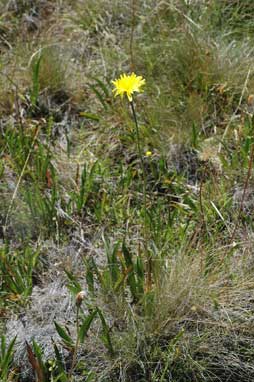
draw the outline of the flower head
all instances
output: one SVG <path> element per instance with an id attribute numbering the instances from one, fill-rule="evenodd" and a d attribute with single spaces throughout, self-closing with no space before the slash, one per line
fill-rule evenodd
<path id="1" fill-rule="evenodd" d="M 148 157 L 152 156 L 152 152 L 148 150 L 147 152 L 146 150 L 145 156 Z"/>
<path id="2" fill-rule="evenodd" d="M 112 82 L 115 87 L 113 90 L 114 94 L 114 96 L 120 95 L 122 98 L 125 92 L 130 102 L 132 102 L 132 94 L 135 92 L 142 92 L 141 88 L 145 83 L 145 79 L 142 78 L 142 76 L 137 76 L 134 72 L 130 75 L 122 74 L 118 80 L 117 78 L 114 82 L 113 80 Z"/>
<path id="3" fill-rule="evenodd" d="M 76 306 L 79 307 L 80 307 L 82 302 L 86 296 L 86 292 L 82 290 L 82 291 L 79 292 L 76 296 Z"/>

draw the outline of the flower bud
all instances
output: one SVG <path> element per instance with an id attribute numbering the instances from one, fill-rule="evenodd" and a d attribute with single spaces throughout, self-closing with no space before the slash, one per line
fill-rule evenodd
<path id="1" fill-rule="evenodd" d="M 86 295 L 85 291 L 83 290 L 79 292 L 76 296 L 76 306 L 79 307 L 80 307 L 82 302 Z"/>

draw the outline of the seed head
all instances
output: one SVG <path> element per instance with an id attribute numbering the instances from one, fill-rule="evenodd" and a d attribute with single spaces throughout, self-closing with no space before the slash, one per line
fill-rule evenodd
<path id="1" fill-rule="evenodd" d="M 80 307 L 82 302 L 86 295 L 86 292 L 83 290 L 79 292 L 76 296 L 76 306 L 79 307 Z"/>

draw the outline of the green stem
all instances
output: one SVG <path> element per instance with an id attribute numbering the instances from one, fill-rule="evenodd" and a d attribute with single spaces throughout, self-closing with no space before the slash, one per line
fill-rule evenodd
<path id="1" fill-rule="evenodd" d="M 135 124 L 136 132 L 137 141 L 137 145 L 139 157 L 141 163 L 143 179 L 144 183 L 143 186 L 143 188 L 146 182 L 146 176 L 144 162 L 141 148 L 140 141 L 140 136 L 138 123 L 133 101 L 130 101 L 130 103 L 132 111 Z"/>
<path id="2" fill-rule="evenodd" d="M 75 366 L 77 358 L 77 354 L 79 343 L 79 306 L 77 306 L 76 317 L 76 341 L 73 355 L 72 362 L 70 370 L 68 374 L 68 380 L 71 382 L 73 381 L 73 373 Z"/>
<path id="3" fill-rule="evenodd" d="M 141 166 L 143 182 L 143 197 L 144 219 L 144 247 L 145 253 L 147 257 L 147 290 L 151 290 L 152 276 L 152 260 L 148 253 L 147 246 L 148 239 L 147 224 L 147 195 L 146 191 L 147 185 L 147 180 L 145 166 L 140 141 L 141 143 L 139 128 L 137 118 L 133 101 L 130 101 L 131 108 L 135 124 L 137 148 Z"/>

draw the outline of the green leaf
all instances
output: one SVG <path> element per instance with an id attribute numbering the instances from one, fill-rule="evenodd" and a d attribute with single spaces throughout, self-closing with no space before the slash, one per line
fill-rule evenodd
<path id="1" fill-rule="evenodd" d="M 77 280 L 74 274 L 70 272 L 65 269 L 64 270 L 64 271 L 67 276 L 69 280 L 69 282 L 67 286 L 70 291 L 75 295 L 81 291 L 82 289 L 81 285 L 80 284 Z"/>
<path id="2" fill-rule="evenodd" d="M 97 90 L 96 85 L 88 84 L 90 88 L 95 94 L 101 103 L 105 110 L 109 109 L 108 108 L 106 103 L 104 99 L 104 96 Z"/>
<path id="3" fill-rule="evenodd" d="M 1 338 L 1 359 L 5 356 L 6 346 L 6 340 L 5 336 L 2 335 Z"/>
<path id="4" fill-rule="evenodd" d="M 100 272 L 97 265 L 94 260 L 93 258 L 90 258 L 89 266 L 91 267 L 91 271 L 93 271 L 97 278 L 102 288 L 105 288 L 105 281 L 102 274 Z"/>
<path id="5" fill-rule="evenodd" d="M 96 380 L 96 376 L 94 372 L 90 371 L 86 377 L 86 382 L 91 382 Z"/>
<path id="6" fill-rule="evenodd" d="M 122 250 L 125 260 L 127 268 L 131 270 L 128 275 L 127 279 L 132 295 L 135 300 L 138 298 L 137 291 L 137 284 L 135 275 L 133 271 L 134 269 L 134 265 L 133 263 L 131 254 L 125 245 L 125 243 L 123 243 L 122 246 Z"/>
<path id="7" fill-rule="evenodd" d="M 107 98 L 109 98 L 110 97 L 109 92 L 105 84 L 100 79 L 96 77 L 92 77 L 92 78 L 102 90 Z"/>
<path id="8" fill-rule="evenodd" d="M 39 94 L 39 73 L 42 56 L 40 55 L 39 57 L 33 66 L 32 80 L 33 84 L 31 85 L 33 85 L 31 93 L 31 100 L 32 106 L 36 106 Z"/>
<path id="9" fill-rule="evenodd" d="M 144 293 L 144 282 L 145 278 L 144 265 L 142 260 L 140 256 L 138 256 L 136 261 L 136 265 L 137 283 L 138 293 L 141 295 L 145 294 Z"/>
<path id="10" fill-rule="evenodd" d="M 114 287 L 114 291 L 117 292 L 124 283 L 125 280 L 127 276 L 124 272 L 123 270 L 123 272 L 120 276 L 118 280 L 115 284 Z"/>
<path id="11" fill-rule="evenodd" d="M 64 328 L 56 322 L 54 320 L 55 327 L 59 335 L 68 346 L 74 347 L 73 341 L 70 336 L 69 336 Z"/>
<path id="12" fill-rule="evenodd" d="M 56 357 L 57 364 L 58 370 L 58 374 L 59 374 L 57 378 L 59 378 L 56 380 L 60 380 L 62 382 L 68 382 L 68 378 L 65 372 L 65 371 L 62 358 L 58 349 L 57 345 L 53 342 L 54 350 Z M 60 375 L 59 373 L 60 371 Z"/>
<path id="13" fill-rule="evenodd" d="M 31 347 L 27 341 L 25 341 L 26 343 L 26 347 L 28 358 L 29 361 L 32 367 L 36 374 L 36 381 L 39 382 L 46 382 L 46 377 L 44 372 L 44 368 L 42 366 L 42 362 L 37 359 Z M 40 349 L 34 340 L 33 342 L 33 346 L 40 358 L 41 358 L 41 354 Z M 36 349 L 37 346 L 39 349 Z"/>
<path id="14" fill-rule="evenodd" d="M 38 364 L 38 368 L 40 371 L 40 375 L 41 373 L 44 377 L 45 381 L 46 382 L 46 377 L 45 377 L 47 374 L 47 370 L 42 358 L 42 351 L 39 345 L 33 339 L 33 346 L 35 357 L 37 358 Z"/>
<path id="15" fill-rule="evenodd" d="M 108 244 L 104 238 L 104 244 L 106 245 L 107 263 L 108 268 L 112 284 L 114 285 L 117 281 L 118 280 L 121 273 L 117 259 L 117 254 L 119 246 L 119 243 L 116 243 L 113 247 L 112 249 L 109 244 L 109 242 Z"/>
<path id="16" fill-rule="evenodd" d="M 9 366 L 12 360 L 13 356 L 13 350 L 16 339 L 16 337 L 11 341 L 6 352 L 6 341 L 5 336 L 2 336 L 1 339 L 1 354 L 2 352 L 0 359 L 0 377 L 2 378 L 6 378 L 8 373 Z"/>
<path id="17" fill-rule="evenodd" d="M 99 308 L 97 308 L 97 311 L 101 320 L 103 332 L 103 335 L 101 336 L 102 340 L 107 348 L 111 356 L 114 356 L 114 352 L 110 336 L 110 333 L 109 328 L 103 315 L 103 314 Z"/>
<path id="18" fill-rule="evenodd" d="M 86 117 L 84 118 L 90 119 L 95 121 L 99 121 L 100 119 L 100 117 L 98 115 L 86 112 L 80 112 L 80 116 L 82 117 Z"/>
<path id="19" fill-rule="evenodd" d="M 92 323 L 98 312 L 97 313 L 97 309 L 96 309 L 89 315 L 85 318 L 81 326 L 80 327 L 78 335 L 79 337 L 80 342 L 83 343 L 84 341 L 85 336 L 87 336 L 88 331 Z"/>

